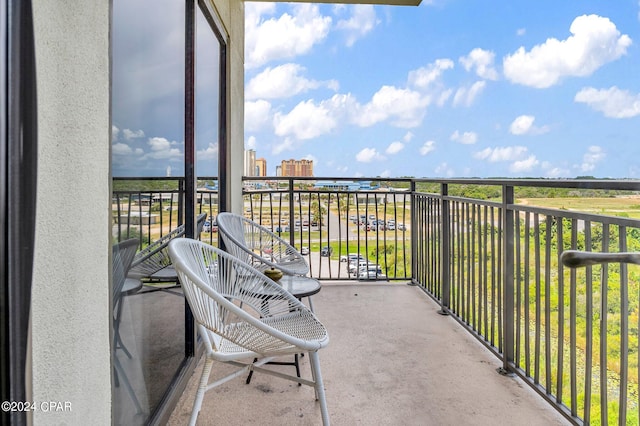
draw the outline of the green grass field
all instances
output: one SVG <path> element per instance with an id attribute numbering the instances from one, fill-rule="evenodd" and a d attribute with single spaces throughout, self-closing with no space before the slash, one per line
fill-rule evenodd
<path id="1" fill-rule="evenodd" d="M 527 198 L 517 199 L 515 203 L 519 204 L 583 212 L 588 213 L 635 218 L 640 218 L 640 198 L 630 197 L 623 197 L 591 198 L 579 197 L 559 198 Z"/>

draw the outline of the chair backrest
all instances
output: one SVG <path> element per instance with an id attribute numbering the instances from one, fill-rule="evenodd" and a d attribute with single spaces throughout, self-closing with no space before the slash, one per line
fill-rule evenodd
<path id="1" fill-rule="evenodd" d="M 223 338 L 248 350 L 263 354 L 290 350 L 295 353 L 294 347 L 319 347 L 317 342 L 310 342 L 277 329 L 278 322 L 268 325 L 268 319 L 281 315 L 289 317 L 299 315 L 301 321 L 311 322 L 318 325 L 318 335 L 309 337 L 318 340 L 328 339 L 325 329 L 310 310 L 281 286 L 271 280 L 254 268 L 228 253 L 202 242 L 187 238 L 172 240 L 169 246 L 169 253 L 179 277 L 183 290 L 197 323 L 214 333 L 212 345 L 218 348 Z"/>
<path id="2" fill-rule="evenodd" d="M 133 261 L 138 245 L 138 240 L 134 238 L 132 239 L 126 240 L 114 245 L 112 251 L 112 297 L 114 302 L 114 306 L 120 295 L 126 279 L 129 270 Z"/>
<path id="3" fill-rule="evenodd" d="M 270 268 L 276 268 L 288 275 L 306 275 L 309 271 L 309 265 L 300 253 L 286 241 L 267 228 L 238 214 L 227 212 L 222 212 L 217 215 L 218 228 L 221 235 L 227 251 L 237 257 L 263 271 Z"/>
<path id="4" fill-rule="evenodd" d="M 175 238 L 183 237 L 185 234 L 185 225 L 180 225 L 170 232 L 166 234 L 143 249 L 136 254 L 130 270 L 129 275 L 136 278 L 143 278 L 151 276 L 171 264 L 171 260 L 168 255 L 168 243 Z M 199 237 L 207 217 L 207 213 L 202 213 L 197 216 L 196 225 L 196 235 Z"/>
<path id="5" fill-rule="evenodd" d="M 206 213 L 202 213 L 197 216 L 196 221 L 196 230 L 195 234 L 198 239 L 202 231 L 204 224 L 205 223 L 208 216 L 208 214 Z"/>

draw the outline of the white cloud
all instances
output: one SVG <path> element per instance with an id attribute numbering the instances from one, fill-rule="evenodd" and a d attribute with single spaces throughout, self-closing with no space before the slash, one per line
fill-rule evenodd
<path id="1" fill-rule="evenodd" d="M 534 169 L 539 163 L 535 155 L 531 155 L 525 159 L 521 160 L 514 161 L 509 167 L 509 171 L 515 173 L 519 173 L 528 172 Z"/>
<path id="2" fill-rule="evenodd" d="M 394 141 L 389 145 L 385 151 L 385 153 L 391 155 L 396 154 L 404 149 L 404 145 L 403 143 L 398 141 Z"/>
<path id="3" fill-rule="evenodd" d="M 332 110 L 327 103 L 322 103 L 318 105 L 314 104 L 313 99 L 298 103 L 288 114 L 276 113 L 273 120 L 274 122 L 275 134 L 279 136 L 293 136 L 300 140 L 312 139 L 332 131 L 338 124 Z"/>
<path id="4" fill-rule="evenodd" d="M 555 166 L 549 162 L 545 161 L 541 163 L 541 167 L 544 171 L 544 176 L 548 178 L 555 178 L 568 177 L 570 176 L 570 172 L 568 169 L 557 166 Z"/>
<path id="5" fill-rule="evenodd" d="M 482 93 L 486 85 L 486 81 L 478 81 L 468 88 L 460 87 L 456 92 L 453 102 L 454 106 L 462 105 L 468 107 L 472 105 L 478 95 Z"/>
<path id="6" fill-rule="evenodd" d="M 132 148 L 128 145 L 124 143 L 114 143 L 116 144 L 112 144 L 112 154 L 115 155 L 129 155 L 133 153 L 133 152 Z"/>
<path id="7" fill-rule="evenodd" d="M 547 126 L 538 127 L 534 126 L 535 117 L 531 115 L 520 115 L 511 123 L 509 131 L 514 135 L 536 134 L 540 134 L 545 133 L 549 131 L 549 127 Z"/>
<path id="8" fill-rule="evenodd" d="M 526 52 L 524 47 L 520 47 L 514 54 L 506 56 L 503 61 L 503 68 L 505 76 L 512 82 L 538 88 L 546 88 L 559 83 L 562 78 L 567 76 L 582 77 L 590 75 L 604 64 L 616 60 L 625 54 L 632 41 L 629 36 L 620 34 L 614 23 L 607 18 L 594 15 L 584 15 L 575 18 L 570 28 L 571 36 L 564 40 L 549 38 L 542 44 L 533 47 L 530 51 Z"/>
<path id="9" fill-rule="evenodd" d="M 209 143 L 209 144 L 205 149 L 199 150 L 197 152 L 197 156 L 198 160 L 212 160 L 218 158 L 218 143 Z"/>
<path id="10" fill-rule="evenodd" d="M 589 172 L 594 170 L 597 164 L 603 160 L 606 156 L 606 154 L 602 148 L 598 146 L 590 146 L 587 151 L 584 155 L 582 164 L 580 166 L 581 171 L 585 172 Z"/>
<path id="11" fill-rule="evenodd" d="M 451 134 L 450 140 L 458 142 L 464 144 L 475 144 L 477 141 L 478 137 L 476 133 L 474 132 L 465 132 L 461 134 L 457 129 L 452 135 Z"/>
<path id="12" fill-rule="evenodd" d="M 120 132 L 119 128 L 114 125 L 112 125 L 112 131 L 111 140 L 114 141 L 118 139 L 119 133 Z"/>
<path id="13" fill-rule="evenodd" d="M 149 138 L 148 143 L 152 151 L 165 151 L 171 148 L 171 142 L 165 138 L 161 137 L 156 137 L 152 138 Z"/>
<path id="14" fill-rule="evenodd" d="M 630 118 L 640 115 L 640 94 L 633 94 L 628 91 L 619 89 L 615 86 L 608 89 L 583 88 L 575 96 L 574 101 L 584 103 L 590 106 L 594 110 L 602 112 L 606 117 L 615 118 Z"/>
<path id="15" fill-rule="evenodd" d="M 377 17 L 373 5 L 354 5 L 350 7 L 353 15 L 347 20 L 341 20 L 337 22 L 336 27 L 338 30 L 346 31 L 346 45 L 351 46 L 358 40 L 373 30 L 373 29 L 380 21 Z"/>
<path id="16" fill-rule="evenodd" d="M 291 151 L 295 149 L 295 145 L 293 140 L 291 138 L 287 137 L 282 141 L 281 142 L 274 145 L 272 150 L 272 154 L 276 155 L 281 153 L 285 151 Z"/>
<path id="17" fill-rule="evenodd" d="M 375 148 L 365 148 L 356 154 L 356 161 L 365 163 L 369 163 L 373 161 L 380 161 L 385 160 L 385 157 L 380 154 Z"/>
<path id="18" fill-rule="evenodd" d="M 176 142 L 171 142 L 165 138 L 161 137 L 152 137 L 154 138 L 149 138 L 148 143 L 152 152 L 145 154 L 145 159 L 163 159 L 178 160 L 183 158 L 183 153 L 181 149 L 176 148 L 172 147 L 179 144 Z"/>
<path id="19" fill-rule="evenodd" d="M 247 2 L 245 6 L 245 65 L 247 69 L 255 68 L 274 60 L 291 58 L 308 53 L 315 45 L 322 42 L 328 35 L 332 22 L 332 18 L 328 16 L 322 16 L 318 5 L 308 4 L 297 4 L 293 6 L 293 15 L 286 13 L 277 18 L 263 19 L 262 14 L 273 14 L 275 10 L 275 5 L 271 3 L 264 5 L 259 3 Z"/>
<path id="20" fill-rule="evenodd" d="M 516 35 L 519 36 L 524 36 L 526 33 L 526 29 L 524 28 L 520 28 L 516 31 Z"/>
<path id="21" fill-rule="evenodd" d="M 460 62 L 467 71 L 474 71 L 480 77 L 489 80 L 498 80 L 498 73 L 494 67 L 495 53 L 490 51 L 484 50 L 480 48 L 475 48 L 468 55 L 459 58 Z"/>
<path id="22" fill-rule="evenodd" d="M 337 94 L 329 99 L 317 103 L 311 100 L 301 102 L 293 108 L 290 112 L 286 113 L 279 112 L 274 115 L 273 121 L 276 135 L 281 136 L 293 136 L 300 140 L 311 139 L 333 131 L 341 122 L 348 120 L 351 115 L 357 117 L 362 107 L 357 102 L 350 94 L 345 95 Z"/>
<path id="23" fill-rule="evenodd" d="M 128 140 L 139 138 L 144 138 L 145 134 L 143 130 L 139 130 L 135 131 L 128 129 L 124 129 L 122 132 L 125 139 Z"/>
<path id="24" fill-rule="evenodd" d="M 258 100 L 256 101 L 246 101 L 244 107 L 244 117 L 245 131 L 257 131 L 262 129 L 271 122 L 271 105 L 268 101 L 262 100 Z"/>
<path id="25" fill-rule="evenodd" d="M 449 59 L 437 59 L 434 63 L 430 64 L 426 67 L 422 67 L 418 69 L 409 72 L 408 77 L 408 81 L 410 86 L 420 89 L 426 89 L 439 80 L 443 73 L 445 71 L 454 67 L 454 62 Z"/>
<path id="26" fill-rule="evenodd" d="M 435 141 L 429 140 L 431 141 L 426 141 L 419 150 L 420 154 L 420 155 L 424 156 L 435 150 L 435 145 L 436 145 Z"/>
<path id="27" fill-rule="evenodd" d="M 267 68 L 248 82 L 245 91 L 245 99 L 249 100 L 258 98 L 267 99 L 287 98 L 302 93 L 321 87 L 328 87 L 336 90 L 338 87 L 338 82 L 334 80 L 323 82 L 304 78 L 300 74 L 304 73 L 305 68 L 298 64 L 288 63 L 271 68 Z"/>
<path id="28" fill-rule="evenodd" d="M 434 171 L 437 176 L 447 177 L 451 177 L 455 176 L 455 170 L 445 162 L 443 162 L 436 167 Z"/>
<path id="29" fill-rule="evenodd" d="M 414 135 L 411 131 L 408 131 L 403 138 L 403 141 L 408 143 L 409 142 L 413 139 Z"/>
<path id="30" fill-rule="evenodd" d="M 397 127 L 406 128 L 416 127 L 421 124 L 423 118 L 426 113 L 426 109 L 430 102 L 429 98 L 409 89 L 402 89 L 391 86 L 383 86 L 379 91 L 374 94 L 370 102 L 361 106 L 361 108 L 352 115 L 352 121 L 362 127 L 367 127 L 383 121 L 390 120 L 391 124 Z"/>
<path id="31" fill-rule="evenodd" d="M 257 145 L 256 139 L 255 136 L 250 136 L 245 143 L 245 149 L 255 149 Z"/>
<path id="32" fill-rule="evenodd" d="M 489 148 L 479 151 L 474 154 L 474 158 L 491 162 L 517 161 L 523 159 L 528 152 L 528 148 L 523 146 L 512 146 L 508 147 L 503 147 Z"/>
<path id="33" fill-rule="evenodd" d="M 568 177 L 571 173 L 567 170 L 559 167 L 555 167 L 550 169 L 545 173 L 545 177 L 550 178 L 555 178 Z"/>
<path id="34" fill-rule="evenodd" d="M 436 101 L 436 104 L 441 107 L 442 107 L 451 96 L 452 92 L 453 94 L 453 89 L 448 89 L 441 92 Z"/>

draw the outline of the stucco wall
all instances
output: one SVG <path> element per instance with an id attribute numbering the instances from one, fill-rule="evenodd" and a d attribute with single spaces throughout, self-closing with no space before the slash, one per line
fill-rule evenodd
<path id="1" fill-rule="evenodd" d="M 242 196 L 242 181 L 244 158 L 244 2 L 237 0 L 214 0 L 213 5 L 221 19 L 226 31 L 229 35 L 227 73 L 229 77 L 227 88 L 228 109 L 227 124 L 229 143 L 229 156 L 226 160 L 228 174 L 229 210 L 241 213 L 243 209 Z"/>
<path id="2" fill-rule="evenodd" d="M 111 392 L 109 334 L 110 317 L 109 312 L 110 198 L 110 147 L 109 26 L 110 0 L 33 0 L 36 49 L 39 141 L 36 243 L 32 311 L 33 400 L 39 403 L 47 401 L 68 402 L 71 409 L 60 412 L 45 412 L 38 409 L 34 414 L 34 424 L 80 424 L 103 425 L 111 423 Z"/>
<path id="3" fill-rule="evenodd" d="M 230 210 L 240 213 L 243 211 L 242 184 L 244 148 L 244 29 L 244 1 L 231 1 L 232 10 L 231 21 L 233 35 L 232 39 L 229 64 L 229 75 L 231 76 L 228 88 L 228 98 L 230 102 L 229 121 L 228 125 L 230 140 L 230 161 L 232 165 L 228 168 L 230 175 L 231 184 L 229 189 L 232 195 L 231 197 Z"/>

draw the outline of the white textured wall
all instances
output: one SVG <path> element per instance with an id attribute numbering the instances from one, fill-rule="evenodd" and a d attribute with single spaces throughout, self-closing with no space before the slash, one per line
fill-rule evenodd
<path id="1" fill-rule="evenodd" d="M 33 0 L 37 72 L 39 143 L 36 244 L 32 313 L 33 400 L 37 402 L 53 401 L 71 404 L 71 411 L 51 412 L 35 411 L 34 424 L 69 424 L 102 425 L 111 424 L 111 395 L 109 333 L 110 317 L 109 313 L 110 193 L 110 173 L 109 0 Z"/>
<path id="2" fill-rule="evenodd" d="M 242 180 L 244 160 L 244 1 L 236 0 L 214 0 L 213 4 L 219 15 L 226 30 L 229 35 L 227 72 L 229 80 L 227 86 L 228 113 L 227 118 L 227 134 L 229 145 L 229 156 L 226 160 L 228 175 L 230 196 L 229 201 L 229 210 L 237 212 L 243 212 L 242 191 Z"/>

